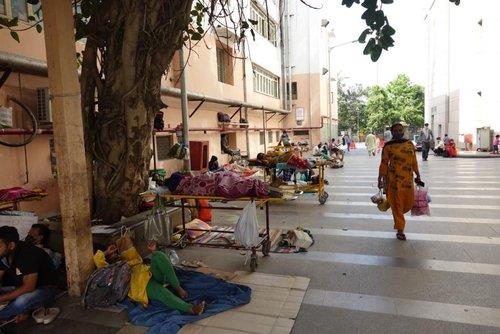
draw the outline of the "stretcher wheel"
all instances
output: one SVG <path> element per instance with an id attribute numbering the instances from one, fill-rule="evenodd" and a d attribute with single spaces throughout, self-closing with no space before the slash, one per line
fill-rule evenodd
<path id="1" fill-rule="evenodd" d="M 271 243 L 270 240 L 268 240 L 264 242 L 262 246 L 262 252 L 264 256 L 269 256 L 270 252 Z"/>
<path id="2" fill-rule="evenodd" d="M 322 193 L 324 194 L 319 195 L 319 202 L 321 205 L 325 204 L 329 196 L 327 192 Z"/>
<path id="3" fill-rule="evenodd" d="M 183 249 L 187 247 L 187 240 L 183 238 L 179 243 L 179 245 L 178 243 L 179 248 Z"/>
<path id="4" fill-rule="evenodd" d="M 256 254 L 252 254 L 251 257 L 250 262 L 250 266 L 251 272 L 255 272 L 256 269 L 258 265 L 257 261 L 258 262 L 257 256 Z"/>

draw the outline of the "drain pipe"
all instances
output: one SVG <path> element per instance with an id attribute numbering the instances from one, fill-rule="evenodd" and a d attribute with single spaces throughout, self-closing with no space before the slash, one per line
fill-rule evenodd
<path id="1" fill-rule="evenodd" d="M 243 73 L 243 88 L 244 102 L 247 103 L 247 85 L 246 64 L 246 41 L 247 40 L 243 39 L 243 57 L 242 61 Z M 250 158 L 251 155 L 250 150 L 250 146 L 249 133 L 248 126 L 245 131 L 246 149 L 247 153 L 247 157 Z M 245 106 L 244 109 L 245 120 L 249 123 L 248 116 L 248 107 Z"/>
<path id="2" fill-rule="evenodd" d="M 181 42 L 181 47 L 179 51 L 180 68 L 182 69 L 180 81 L 181 85 L 181 98 L 182 120 L 182 137 L 183 145 L 187 148 L 187 152 L 183 160 L 183 167 L 184 171 L 189 172 L 191 171 L 190 155 L 189 146 L 189 125 L 188 104 L 186 76 L 186 72 L 187 68 L 184 57 L 183 45 Z"/>

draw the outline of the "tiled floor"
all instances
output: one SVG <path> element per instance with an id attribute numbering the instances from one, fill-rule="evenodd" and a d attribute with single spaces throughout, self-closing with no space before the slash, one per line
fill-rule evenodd
<path id="1" fill-rule="evenodd" d="M 250 303 L 237 309 L 225 312 L 184 327 L 180 332 L 183 334 L 228 333 L 284 334 L 291 332 L 310 280 L 304 277 L 295 277 L 256 273 L 239 272 L 233 282 L 246 285 L 252 287 L 252 299 Z"/>

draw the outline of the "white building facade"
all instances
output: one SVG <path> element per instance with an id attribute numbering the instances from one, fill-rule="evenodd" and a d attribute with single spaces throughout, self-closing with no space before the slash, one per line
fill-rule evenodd
<path id="1" fill-rule="evenodd" d="M 500 45 L 496 42 L 500 28 L 500 1 L 490 0 L 477 0 L 473 1 L 462 1 L 460 5 L 456 6 L 448 1 L 434 1 L 425 19 L 427 24 L 427 51 L 428 71 L 427 75 L 425 116 L 437 137 L 447 134 L 458 142 L 460 147 L 464 147 L 464 135 L 472 134 L 474 147 L 479 147 L 479 133 L 485 133 L 477 129 L 488 128 L 494 134 L 500 132 L 500 94 L 496 92 L 500 75 L 500 67 L 497 62 L 500 57 Z"/>
<path id="2" fill-rule="evenodd" d="M 291 103 L 292 117 L 288 117 L 286 125 L 294 128 L 294 134 L 299 138 L 307 139 L 314 145 L 320 141 L 324 142 L 331 138 L 337 137 L 338 127 L 338 116 L 336 100 L 336 83 L 331 81 L 332 77 L 329 58 L 330 37 L 332 29 L 329 18 L 331 7 L 330 1 L 326 0 L 307 1 L 308 4 L 320 9 L 311 8 L 299 0 L 288 0 L 287 6 L 289 30 L 288 38 L 289 50 L 285 49 L 285 63 L 291 78 Z"/>

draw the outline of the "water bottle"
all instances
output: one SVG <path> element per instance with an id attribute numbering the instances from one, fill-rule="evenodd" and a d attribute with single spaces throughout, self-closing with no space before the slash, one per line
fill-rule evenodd
<path id="1" fill-rule="evenodd" d="M 169 256 L 170 261 L 172 265 L 177 265 L 180 261 L 179 257 L 175 250 L 169 250 L 167 255 Z"/>

